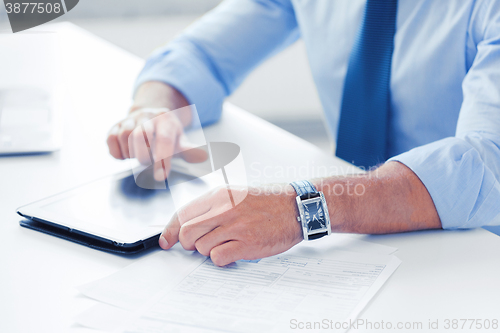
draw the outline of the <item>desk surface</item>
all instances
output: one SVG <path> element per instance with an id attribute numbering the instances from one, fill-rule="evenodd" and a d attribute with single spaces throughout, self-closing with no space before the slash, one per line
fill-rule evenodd
<path id="1" fill-rule="evenodd" d="M 79 295 L 74 287 L 105 276 L 133 262 L 139 257 L 130 258 L 101 252 L 20 227 L 14 210 L 19 206 L 112 173 L 127 169 L 127 162 L 113 160 L 108 154 L 105 142 L 107 129 L 124 115 L 130 103 L 131 87 L 143 61 L 69 24 L 50 27 L 60 33 L 64 59 L 63 68 L 68 97 L 64 115 L 64 145 L 61 151 L 47 155 L 0 158 L 0 261 L 2 268 L 0 279 L 0 332 L 86 332 L 90 330 L 74 325 L 71 318 L 91 305 L 90 301 Z M 361 318 L 374 322 L 423 322 L 424 332 L 429 320 L 439 319 L 440 328 L 444 327 L 444 319 L 500 319 L 500 237 L 481 229 L 466 231 L 430 231 L 380 236 L 355 236 L 366 240 L 399 248 L 397 255 L 404 262 L 363 312 Z M 226 105 L 221 121 L 205 130 L 208 141 L 229 141 L 239 144 L 244 158 L 250 183 L 283 181 L 352 171 L 352 167 L 339 159 L 326 155 L 312 145 L 278 128 L 231 105 Z"/>

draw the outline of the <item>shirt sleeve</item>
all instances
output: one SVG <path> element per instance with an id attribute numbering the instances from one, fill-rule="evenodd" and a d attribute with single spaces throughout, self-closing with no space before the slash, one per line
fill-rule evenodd
<path id="1" fill-rule="evenodd" d="M 469 228 L 500 224 L 500 48 L 500 2 L 486 0 L 481 2 L 479 11 L 482 17 L 477 19 L 469 37 L 476 40 L 477 52 L 471 67 L 466 75 L 462 85 L 464 98 L 461 108 L 455 137 L 447 138 L 412 150 L 390 159 L 405 164 L 419 177 L 431 195 L 442 223 L 442 227 L 446 229 Z"/>
<path id="2" fill-rule="evenodd" d="M 299 36 L 294 10 L 289 0 L 227 0 L 204 16 L 166 46 L 153 53 L 146 63 L 135 84 L 135 88 L 147 81 L 161 81 L 174 87 L 182 93 L 190 103 L 195 105 L 199 115 L 201 124 L 211 123 L 219 119 L 224 98 L 233 92 L 251 70 L 263 60 L 294 42 Z"/>

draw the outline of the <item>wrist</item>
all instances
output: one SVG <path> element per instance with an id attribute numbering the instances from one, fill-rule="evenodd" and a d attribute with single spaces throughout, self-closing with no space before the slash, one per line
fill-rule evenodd
<path id="1" fill-rule="evenodd" d="M 332 232 L 351 232 L 348 226 L 347 226 L 352 219 L 359 197 L 357 196 L 349 195 L 354 191 L 354 187 L 357 183 L 348 177 L 339 176 L 341 177 L 334 177 L 318 179 L 311 181 L 318 191 L 323 192 L 329 213 Z"/>
<path id="2" fill-rule="evenodd" d="M 289 212 L 287 215 L 287 220 L 289 220 L 291 225 L 291 230 L 293 231 L 294 239 L 294 244 L 301 242 L 304 238 L 302 229 L 301 222 L 296 219 L 301 215 L 298 208 L 296 199 L 297 195 L 293 187 L 289 184 L 287 184 L 284 189 L 284 200 L 286 205 L 285 209 Z"/>
<path id="3" fill-rule="evenodd" d="M 299 243 L 303 240 L 303 234 L 301 226 L 297 220 L 298 212 L 296 201 L 296 194 L 292 187 L 288 184 L 264 184 L 257 187 L 248 187 L 249 194 L 257 196 L 264 200 L 269 208 L 268 212 L 276 222 L 272 224 L 279 228 L 278 232 L 283 235 L 284 235 L 285 243 L 291 246 L 293 246 Z M 266 218 L 265 224 L 272 220 Z"/>
<path id="4" fill-rule="evenodd" d="M 130 113 L 143 108 L 163 108 L 174 111 L 173 112 L 181 122 L 184 127 L 187 127 L 191 124 L 192 116 L 191 112 L 186 112 L 186 110 L 178 111 L 177 110 L 189 105 L 189 103 L 182 93 L 170 85 L 157 81 L 148 81 L 139 86 L 134 97 L 134 102 L 130 109 Z"/>

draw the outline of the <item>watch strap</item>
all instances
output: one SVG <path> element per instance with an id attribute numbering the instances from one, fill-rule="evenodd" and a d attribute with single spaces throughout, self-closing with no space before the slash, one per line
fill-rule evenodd
<path id="1" fill-rule="evenodd" d="M 328 235 L 328 231 L 326 231 L 324 232 L 312 234 L 309 234 L 308 236 L 308 240 L 320 239 L 318 238 L 320 238 Z"/>
<path id="2" fill-rule="evenodd" d="M 306 180 L 302 180 L 300 181 L 292 182 L 289 184 L 293 187 L 297 194 L 297 196 L 301 197 L 301 199 L 306 199 L 313 198 L 319 196 L 319 192 L 316 189 L 312 183 Z"/>

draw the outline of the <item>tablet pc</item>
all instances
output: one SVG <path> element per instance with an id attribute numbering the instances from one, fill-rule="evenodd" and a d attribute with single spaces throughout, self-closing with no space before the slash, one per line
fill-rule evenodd
<path id="1" fill-rule="evenodd" d="M 121 173 L 107 177 L 73 189 L 18 208 L 17 213 L 27 219 L 20 221 L 21 226 L 36 230 L 104 251 L 125 254 L 133 254 L 154 246 L 158 246 L 158 237 L 176 210 L 168 187 L 164 189 L 147 189 L 138 187 L 131 171 Z M 175 178 L 190 177 L 180 173 L 172 172 L 168 179 Z M 193 192 L 193 199 L 200 194 Z"/>

